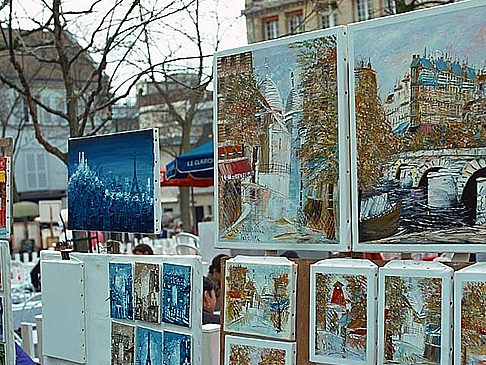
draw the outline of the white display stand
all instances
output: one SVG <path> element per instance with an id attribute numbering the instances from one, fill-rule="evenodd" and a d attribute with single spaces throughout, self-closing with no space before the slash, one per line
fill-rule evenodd
<path id="1" fill-rule="evenodd" d="M 377 334 L 378 338 L 377 364 L 381 365 L 395 362 L 385 361 L 385 324 L 389 325 L 390 319 L 385 318 L 385 303 L 385 281 L 387 277 L 394 277 L 410 279 L 435 278 L 441 279 L 441 291 L 440 289 L 441 301 L 440 348 L 440 357 L 438 364 L 443 365 L 447 365 L 451 364 L 452 346 L 452 331 L 451 327 L 452 315 L 452 290 L 454 270 L 447 266 L 438 262 L 407 261 L 399 260 L 389 262 L 389 263 L 379 270 L 378 301 L 378 330 Z M 409 301 L 410 305 L 402 307 L 401 311 L 407 312 L 412 305 L 412 301 Z M 413 301 L 417 302 L 422 299 L 414 297 Z M 401 292 L 400 295 L 407 296 Z"/>
<path id="2" fill-rule="evenodd" d="M 320 261 L 315 264 L 311 265 L 310 283 L 310 307 L 309 346 L 310 360 L 317 363 L 332 364 L 339 365 L 350 364 L 354 365 L 367 364 L 374 365 L 376 360 L 376 304 L 377 286 L 378 266 L 368 260 L 335 258 Z M 317 274 L 321 274 L 328 275 L 335 280 L 345 281 L 348 276 L 362 276 L 366 278 L 366 308 L 362 309 L 366 312 L 366 345 L 364 353 L 364 358 L 361 360 L 345 355 L 350 352 L 327 354 L 319 354 L 317 350 L 316 337 L 316 330 L 317 326 L 316 319 L 317 306 L 316 299 L 317 295 L 316 280 Z M 335 320 L 337 324 L 340 314 L 342 319 L 345 313 L 341 313 L 355 303 L 357 298 L 353 298 L 349 292 L 346 299 L 346 304 L 341 307 L 335 306 L 331 312 L 336 315 Z M 327 318 L 332 318 L 326 313 Z M 331 295 L 328 300 L 332 301 Z M 346 327 L 345 331 L 351 330 Z"/>
<path id="3" fill-rule="evenodd" d="M 462 351 L 462 334 L 464 330 L 462 316 L 462 310 L 464 290 L 467 284 L 471 283 L 476 285 L 483 284 L 483 290 L 480 294 L 483 304 L 486 300 L 486 262 L 481 262 L 463 269 L 455 273 L 454 284 L 454 364 L 476 364 L 476 362 L 481 365 L 482 361 L 486 361 L 486 353 L 482 355 L 477 354 L 470 357 L 476 357 L 476 359 L 471 359 L 469 363 L 466 358 L 463 358 L 464 355 Z M 486 349 L 486 336 L 475 331 L 473 335 L 478 337 L 479 341 L 483 343 L 481 347 L 483 351 Z M 476 310 L 483 312 L 486 311 L 485 307 L 480 307 Z"/>
<path id="4" fill-rule="evenodd" d="M 192 285 L 191 328 L 178 328 L 178 332 L 192 334 L 192 358 L 191 365 L 202 365 L 201 339 L 202 335 L 202 268 L 200 256 L 174 256 L 110 255 L 71 253 L 69 261 L 63 261 L 59 252 L 42 251 L 41 257 L 42 283 L 44 304 L 43 309 L 44 320 L 43 329 L 44 365 L 86 364 L 111 365 L 111 330 L 109 280 L 109 262 L 132 263 L 137 262 L 159 264 L 167 263 L 191 265 L 193 278 Z M 133 321 L 133 325 L 160 331 L 164 329 L 173 330 L 166 324 Z"/>
<path id="5" fill-rule="evenodd" d="M 10 256 L 9 241 L 0 241 L 0 267 L 1 283 L 0 296 L 3 301 L 3 337 L 4 341 L 2 341 L 5 347 L 5 365 L 15 365 L 15 356 L 14 333 L 12 315 L 11 289 L 10 270 Z"/>
<path id="6" fill-rule="evenodd" d="M 207 263 L 208 267 L 210 265 L 214 257 L 220 254 L 225 254 L 229 256 L 231 255 L 231 251 L 228 249 L 219 249 L 215 248 L 215 222 L 214 221 L 210 222 L 198 222 L 198 234 L 200 241 L 200 253 L 202 257 L 203 263 Z"/>

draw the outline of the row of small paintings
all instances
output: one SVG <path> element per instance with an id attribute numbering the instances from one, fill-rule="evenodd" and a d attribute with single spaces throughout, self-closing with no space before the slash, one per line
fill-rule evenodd
<path id="1" fill-rule="evenodd" d="M 322 261 L 311 266 L 310 338 L 310 361 L 329 364 L 450 364 L 454 355 L 454 363 L 476 365 L 486 363 L 486 264 L 480 263 L 454 273 L 453 269 L 442 264 L 410 261 L 393 261 L 381 268 L 366 260 L 332 259 Z M 455 345 L 452 350 L 452 332 L 451 327 L 452 307 L 455 311 L 454 341 Z"/>
<path id="2" fill-rule="evenodd" d="M 227 332 L 278 339 L 295 340 L 295 317 L 296 299 L 297 265 L 286 258 L 280 257 L 252 257 L 238 256 L 225 262 L 225 307 L 223 328 Z"/>
<path id="3" fill-rule="evenodd" d="M 192 356 L 192 335 L 165 330 L 161 331 L 143 327 L 134 326 L 112 321 L 111 332 L 111 365 L 135 365 L 155 364 L 172 365 L 190 365 Z"/>
<path id="4" fill-rule="evenodd" d="M 159 264 L 145 263 L 109 263 L 110 312 L 111 318 L 126 320 L 137 320 L 155 323 L 167 323 L 184 327 L 191 327 L 191 307 L 192 269 L 190 265 L 184 265 L 168 263 Z"/>

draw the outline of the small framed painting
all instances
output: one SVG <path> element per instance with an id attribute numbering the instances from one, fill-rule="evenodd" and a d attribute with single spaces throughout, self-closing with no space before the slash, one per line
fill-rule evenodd
<path id="1" fill-rule="evenodd" d="M 339 365 L 344 364 L 365 364 L 374 365 L 376 355 L 376 300 L 378 267 L 369 260 L 341 259 L 327 259 L 311 265 L 310 320 L 310 360 L 314 362 Z"/>

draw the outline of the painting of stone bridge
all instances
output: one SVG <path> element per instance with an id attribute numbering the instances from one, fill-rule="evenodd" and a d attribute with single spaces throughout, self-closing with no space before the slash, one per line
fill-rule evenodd
<path id="1" fill-rule="evenodd" d="M 484 46 L 486 27 L 486 4 L 478 0 L 399 16 L 392 19 L 381 19 L 349 27 L 351 60 L 354 71 L 351 78 L 351 121 L 356 133 L 352 138 L 352 162 L 357 170 L 353 186 L 353 214 L 357 223 L 354 229 L 358 247 L 373 250 L 391 251 L 486 251 L 486 50 Z M 376 34 L 380 34 L 380 43 L 376 42 Z"/>

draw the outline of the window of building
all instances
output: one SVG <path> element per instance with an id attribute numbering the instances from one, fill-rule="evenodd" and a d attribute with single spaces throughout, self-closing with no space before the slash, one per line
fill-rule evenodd
<path id="1" fill-rule="evenodd" d="M 304 18 L 302 10 L 286 13 L 287 23 L 287 27 L 288 33 L 293 34 L 302 32 L 304 29 Z"/>
<path id="2" fill-rule="evenodd" d="M 358 21 L 368 20 L 369 19 L 373 18 L 374 9 L 373 2 L 375 0 L 357 0 L 356 5 L 357 3 L 357 9 Z"/>
<path id="3" fill-rule="evenodd" d="M 384 10 L 385 14 L 395 14 L 396 12 L 396 0 L 383 0 L 384 4 L 383 2 Z"/>
<path id="4" fill-rule="evenodd" d="M 264 28 L 264 32 L 265 38 L 266 40 L 278 38 L 279 34 L 278 16 L 274 16 L 272 17 L 266 18 L 263 20 Z"/>
<path id="5" fill-rule="evenodd" d="M 322 15 L 321 18 L 321 24 L 323 29 L 328 28 L 339 25 L 338 14 L 339 13 L 335 10 L 329 12 Z"/>
<path id="6" fill-rule="evenodd" d="M 48 188 L 47 173 L 47 163 L 45 154 L 41 152 L 28 152 L 25 156 L 26 169 L 27 173 L 27 185 L 29 189 L 43 190 Z"/>

